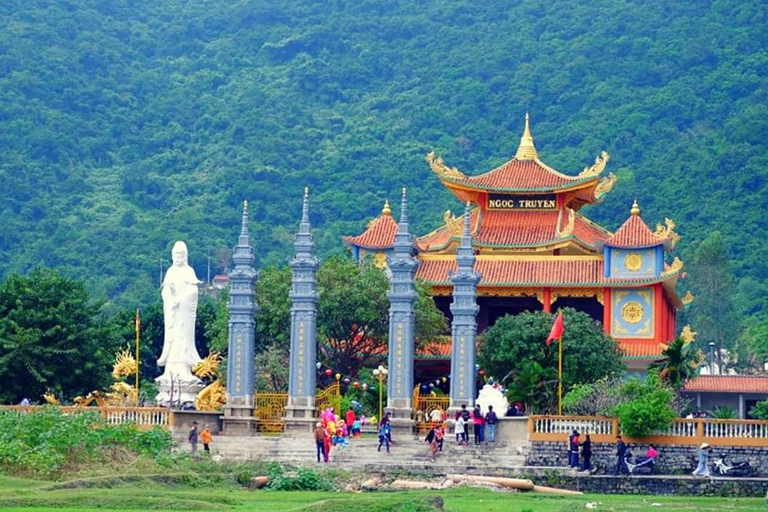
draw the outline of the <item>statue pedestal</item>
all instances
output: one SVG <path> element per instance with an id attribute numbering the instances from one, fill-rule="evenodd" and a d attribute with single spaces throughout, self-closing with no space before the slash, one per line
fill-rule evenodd
<path id="1" fill-rule="evenodd" d="M 285 410 L 285 434 L 290 435 L 301 435 L 313 433 L 318 419 L 316 416 L 317 413 L 314 401 L 314 397 L 289 397 L 289 402 Z"/>
<path id="2" fill-rule="evenodd" d="M 204 388 L 204 383 L 189 373 L 189 377 L 181 378 L 165 373 L 155 380 L 157 386 L 158 392 L 155 400 L 159 406 L 166 407 L 178 404 L 183 408 L 188 405 L 194 405 L 197 394 Z"/>

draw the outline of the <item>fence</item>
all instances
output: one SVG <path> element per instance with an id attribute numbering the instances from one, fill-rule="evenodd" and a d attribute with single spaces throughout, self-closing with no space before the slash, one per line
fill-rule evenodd
<path id="1" fill-rule="evenodd" d="M 705 441 L 714 446 L 768 446 L 768 421 L 752 420 L 734 420 L 702 419 L 675 419 L 669 428 L 642 439 L 642 442 L 664 445 L 676 444 L 681 445 L 697 445 Z M 565 441 L 573 429 L 582 433 L 589 432 L 593 442 L 614 442 L 616 435 L 621 433 L 617 418 L 581 416 L 555 416 L 531 415 L 528 421 L 529 440 L 534 441 Z M 629 442 L 638 442 L 639 440 L 628 438 Z"/>
<path id="2" fill-rule="evenodd" d="M 443 423 L 443 417 L 449 406 L 450 400 L 449 396 L 423 396 L 414 391 L 414 407 L 413 418 L 416 424 L 417 433 L 425 433 L 432 427 Z M 439 411 L 441 415 L 440 419 L 435 411 Z"/>
<path id="3" fill-rule="evenodd" d="M 15 405 L 11 406 L 0 406 L 0 411 L 10 411 L 15 412 L 19 415 L 49 407 L 56 407 L 64 414 L 81 414 L 91 412 L 97 412 L 103 416 L 107 424 L 113 425 L 127 423 L 135 424 L 139 429 L 150 429 L 158 426 L 168 430 L 171 425 L 171 412 L 168 408 L 154 407 L 89 407 L 67 406 L 24 406 Z"/>
<path id="4" fill-rule="evenodd" d="M 258 432 L 275 434 L 283 432 L 285 427 L 285 411 L 288 401 L 288 393 L 262 393 L 256 392 L 255 397 L 255 416 L 257 419 L 257 423 L 256 427 Z"/>

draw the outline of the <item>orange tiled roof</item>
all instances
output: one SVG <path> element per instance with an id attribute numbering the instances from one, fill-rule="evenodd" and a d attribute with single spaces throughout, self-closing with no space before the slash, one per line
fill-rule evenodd
<path id="1" fill-rule="evenodd" d="M 369 222 L 368 228 L 361 234 L 357 236 L 343 236 L 342 238 L 346 243 L 368 249 L 385 249 L 393 247 L 394 239 L 398 229 L 398 225 L 391 215 L 383 214 Z"/>
<path id="2" fill-rule="evenodd" d="M 454 236 L 458 239 L 460 235 L 453 235 L 446 225 L 444 225 L 434 231 L 417 239 L 418 248 L 423 251 L 436 250 L 445 248 Z M 478 207 L 470 212 L 470 225 L 472 230 L 477 225 L 478 217 L 481 211 Z M 463 214 L 456 218 L 455 222 L 463 227 L 464 216 Z"/>
<path id="3" fill-rule="evenodd" d="M 523 160 L 513 159 L 492 170 L 479 176 L 454 177 L 442 175 L 441 180 L 460 184 L 468 188 L 491 191 L 516 192 L 551 191 L 567 189 L 580 184 L 599 180 L 598 176 L 575 177 L 563 174 L 550 168 L 537 159 L 531 160 Z"/>
<path id="4" fill-rule="evenodd" d="M 721 375 L 699 375 L 685 383 L 683 390 L 687 392 L 707 392 L 730 393 L 764 393 L 768 394 L 768 376 Z"/>
<path id="5" fill-rule="evenodd" d="M 581 286 L 615 286 L 622 285 L 635 286 L 660 282 L 675 276 L 678 272 L 670 273 L 657 277 L 627 278 L 605 278 L 603 274 L 603 260 L 595 258 L 570 258 L 565 256 L 560 259 L 541 259 L 522 257 L 506 259 L 483 259 L 481 255 L 476 262 L 474 270 L 482 274 L 479 286 L 560 286 L 564 285 Z M 449 273 L 457 270 L 456 259 L 421 260 L 415 277 L 434 285 L 450 285 Z"/>
<path id="6" fill-rule="evenodd" d="M 554 211 L 487 211 L 483 213 L 480 230 L 474 238 L 474 242 L 478 245 L 503 246 L 539 246 L 561 240 L 569 236 L 580 240 L 585 245 L 592 247 L 599 241 L 606 241 L 611 234 L 579 214 L 576 214 L 572 233 L 566 236 L 558 235 L 557 226 L 559 211 Z M 560 225 L 561 230 L 568 223 L 568 214 L 562 216 Z"/>
<path id="7" fill-rule="evenodd" d="M 658 342 L 654 340 L 623 340 L 619 339 L 618 342 L 619 346 L 624 353 L 624 359 L 639 360 L 655 360 L 660 358 L 664 347 Z"/>
<path id="8" fill-rule="evenodd" d="M 654 246 L 664 243 L 666 239 L 658 239 L 639 215 L 632 214 L 626 222 L 604 243 L 608 246 L 620 248 L 638 248 Z"/>

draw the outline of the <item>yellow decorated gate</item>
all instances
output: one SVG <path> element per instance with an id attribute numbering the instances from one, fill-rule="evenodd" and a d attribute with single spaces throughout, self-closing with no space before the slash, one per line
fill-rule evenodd
<path id="1" fill-rule="evenodd" d="M 255 416 L 257 420 L 257 431 L 261 433 L 283 433 L 285 426 L 285 410 L 288 400 L 288 393 L 262 393 L 257 391 L 255 394 Z"/>
<path id="2" fill-rule="evenodd" d="M 445 414 L 449 406 L 450 400 L 449 396 L 425 395 L 420 394 L 420 389 L 417 385 L 413 392 L 413 403 L 414 405 L 413 418 L 416 424 L 417 432 L 421 434 L 426 434 L 426 432 L 434 426 L 443 424 L 446 417 Z"/>
<path id="3" fill-rule="evenodd" d="M 278 434 L 283 432 L 285 428 L 285 411 L 288 401 L 288 393 L 263 393 L 257 391 L 254 396 L 255 410 L 254 414 L 257 420 L 257 431 L 261 433 L 270 434 Z M 328 407 L 333 407 L 339 413 L 338 409 L 340 400 L 340 387 L 338 383 L 334 384 L 323 390 L 317 392 L 315 402 L 318 411 L 320 412 Z"/>

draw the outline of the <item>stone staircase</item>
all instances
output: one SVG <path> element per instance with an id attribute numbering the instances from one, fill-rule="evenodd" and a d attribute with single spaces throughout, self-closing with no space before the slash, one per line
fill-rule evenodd
<path id="1" fill-rule="evenodd" d="M 409 438 L 395 439 L 389 453 L 377 451 L 378 439 L 364 437 L 350 440 L 347 448 L 333 447 L 331 451 L 330 464 L 340 468 L 373 471 L 402 469 L 407 471 L 441 474 L 470 471 L 480 473 L 498 472 L 513 473 L 525 470 L 525 452 L 528 446 L 524 443 L 497 442 L 478 446 L 458 446 L 453 439 L 446 439 L 443 452 L 439 452 L 435 462 L 429 462 L 428 445 L 421 439 Z M 268 460 L 294 466 L 317 465 L 315 444 L 312 437 L 266 436 L 245 437 L 221 435 L 214 437 L 212 445 L 213 455 L 232 460 Z M 186 448 L 182 437 L 178 440 L 182 449 Z"/>

